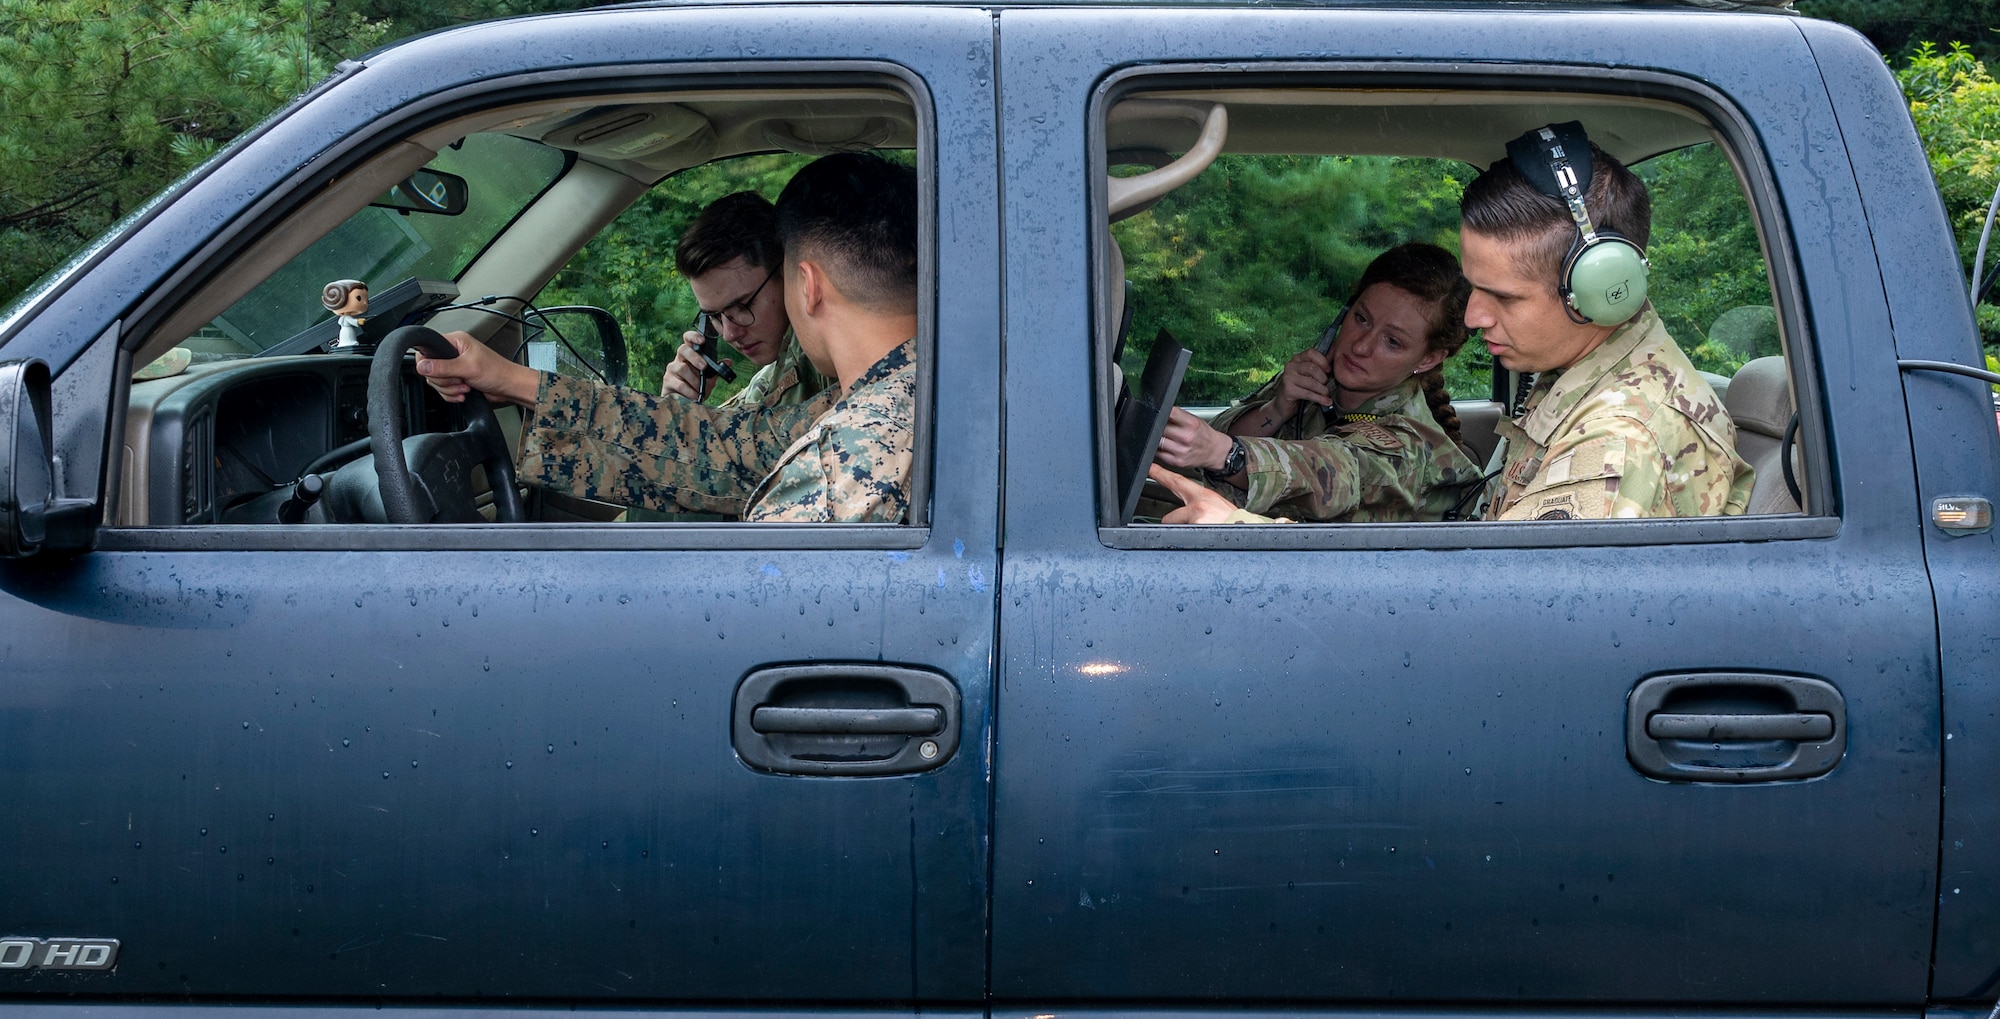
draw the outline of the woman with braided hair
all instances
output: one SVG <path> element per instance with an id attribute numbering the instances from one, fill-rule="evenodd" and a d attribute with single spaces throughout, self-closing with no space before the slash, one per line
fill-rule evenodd
<path id="1" fill-rule="evenodd" d="M 1459 500 L 1463 489 L 1480 481 L 1481 471 L 1459 441 L 1458 422 L 1443 384 L 1442 365 L 1468 338 L 1463 316 L 1471 290 L 1455 257 L 1435 244 L 1407 243 L 1382 253 L 1365 270 L 1327 353 L 1311 347 L 1290 359 L 1280 376 L 1208 424 L 1184 409 L 1174 408 L 1159 446 L 1157 462 L 1179 468 L 1199 468 L 1210 485 L 1246 511 L 1239 520 L 1264 515 L 1319 522 L 1440 520 Z"/>

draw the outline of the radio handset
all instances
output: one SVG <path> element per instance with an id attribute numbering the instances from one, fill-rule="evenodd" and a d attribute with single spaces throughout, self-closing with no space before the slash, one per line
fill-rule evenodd
<path id="1" fill-rule="evenodd" d="M 1314 347 L 1322 356 L 1329 356 L 1351 306 L 1344 306 L 1338 316 L 1319 336 Z M 1296 414 L 1293 422 L 1294 438 L 1303 439 L 1305 435 L 1307 414 L 1311 408 L 1312 404 L 1302 404 Z M 1330 392 L 1339 386 L 1329 367 L 1328 378 Z M 1333 404 L 1327 404 L 1323 409 L 1329 412 L 1333 409 Z"/>
<path id="2" fill-rule="evenodd" d="M 720 338 L 720 332 L 708 312 L 700 312 L 695 320 L 694 329 L 702 338 L 695 350 L 704 362 L 701 374 L 701 383 L 698 387 L 697 401 L 705 399 L 708 391 L 707 380 L 719 377 L 726 382 L 734 381 L 736 377 L 732 365 L 717 358 L 717 344 Z"/>

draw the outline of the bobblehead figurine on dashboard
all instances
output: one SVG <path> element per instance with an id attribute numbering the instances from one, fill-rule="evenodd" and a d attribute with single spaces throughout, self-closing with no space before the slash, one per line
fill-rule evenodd
<path id="1" fill-rule="evenodd" d="M 369 289 L 364 281 L 348 279 L 331 282 L 322 289 L 322 305 L 338 316 L 339 334 L 334 346 L 340 348 L 359 346 L 361 338 L 361 330 L 369 304 Z"/>

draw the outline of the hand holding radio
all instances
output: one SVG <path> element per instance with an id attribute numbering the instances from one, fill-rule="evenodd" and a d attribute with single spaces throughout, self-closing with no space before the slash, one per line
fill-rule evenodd
<path id="1" fill-rule="evenodd" d="M 1317 348 L 1310 348 L 1295 355 L 1288 361 L 1280 377 L 1278 389 L 1271 402 L 1271 407 L 1278 419 L 1283 420 L 1290 418 L 1307 406 L 1325 407 L 1333 404 L 1331 364 L 1329 354 Z"/>
<path id="2" fill-rule="evenodd" d="M 718 378 L 733 382 L 735 373 L 730 362 L 717 356 L 716 343 L 720 336 L 715 333 L 712 318 L 704 313 L 698 316 L 694 328 L 682 334 L 682 342 L 673 361 L 669 363 L 662 377 L 661 392 L 698 402 L 705 400 L 711 389 L 710 380 Z"/>
<path id="3" fill-rule="evenodd" d="M 702 376 L 703 380 L 719 377 L 726 382 L 733 382 L 736 376 L 730 363 L 717 357 L 717 345 L 721 338 L 720 324 L 717 317 L 702 311 L 697 317 L 693 330 L 701 339 L 696 351 L 702 362 Z"/>

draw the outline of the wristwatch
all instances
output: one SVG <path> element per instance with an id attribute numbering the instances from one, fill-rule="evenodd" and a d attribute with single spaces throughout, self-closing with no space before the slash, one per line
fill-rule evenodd
<path id="1" fill-rule="evenodd" d="M 1247 465 L 1247 449 L 1238 437 L 1233 439 L 1220 470 L 1205 471 L 1214 479 L 1225 479 L 1241 473 Z"/>

